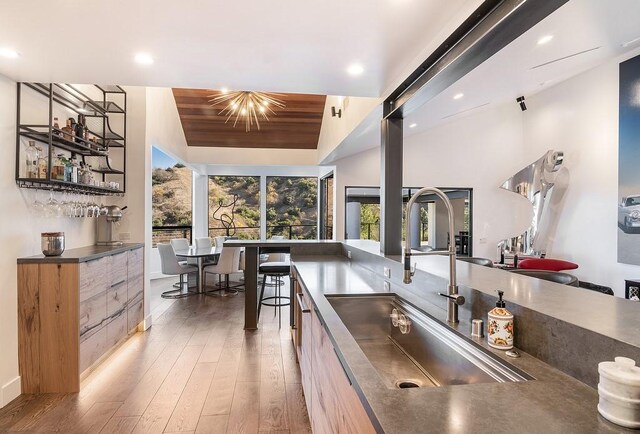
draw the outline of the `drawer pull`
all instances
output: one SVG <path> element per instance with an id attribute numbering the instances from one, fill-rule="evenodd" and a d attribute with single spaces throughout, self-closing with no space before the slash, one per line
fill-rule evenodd
<path id="1" fill-rule="evenodd" d="M 111 288 L 118 286 L 126 282 L 126 279 L 122 280 L 116 283 L 111 285 Z"/>
<path id="2" fill-rule="evenodd" d="M 303 294 L 301 293 L 297 293 L 296 296 L 302 313 L 310 313 L 310 310 L 306 304 L 303 299 Z"/>

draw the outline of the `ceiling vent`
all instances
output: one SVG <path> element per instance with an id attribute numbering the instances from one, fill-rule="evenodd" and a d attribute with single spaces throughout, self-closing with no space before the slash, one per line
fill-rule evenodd
<path id="1" fill-rule="evenodd" d="M 532 70 L 552 64 L 561 61 L 575 57 L 583 54 L 597 50 L 601 48 L 601 46 L 597 46 L 599 47 L 595 47 L 572 54 L 558 58 L 554 60 L 543 63 L 530 68 Z"/>

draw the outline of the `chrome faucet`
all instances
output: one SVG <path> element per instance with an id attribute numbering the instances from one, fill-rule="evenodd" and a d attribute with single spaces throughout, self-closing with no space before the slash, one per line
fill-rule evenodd
<path id="1" fill-rule="evenodd" d="M 452 204 L 446 194 L 437 188 L 430 187 L 426 187 L 417 191 L 408 201 L 406 210 L 405 233 L 404 260 L 404 283 L 408 284 L 412 282 L 412 277 L 415 273 L 415 266 L 411 267 L 411 256 L 442 255 L 449 256 L 449 282 L 447 294 L 438 293 L 438 295 L 448 298 L 447 313 L 447 322 L 454 324 L 458 323 L 458 306 L 463 305 L 465 301 L 464 297 L 458 294 L 458 289 L 456 279 L 456 250 L 454 230 L 454 217 Z M 426 193 L 436 194 L 444 203 L 448 213 L 449 235 L 449 249 L 445 251 L 419 252 L 411 252 L 411 208 L 418 198 L 418 197 Z"/>

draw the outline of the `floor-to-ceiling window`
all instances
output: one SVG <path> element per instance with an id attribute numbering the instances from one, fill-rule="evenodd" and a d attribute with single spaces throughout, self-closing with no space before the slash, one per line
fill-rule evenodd
<path id="1" fill-rule="evenodd" d="M 240 239 L 260 239 L 260 177 L 254 176 L 209 176 L 209 210 L 208 214 L 209 228 L 209 236 L 234 236 Z"/>
<path id="2" fill-rule="evenodd" d="M 153 166 L 152 177 L 152 243 L 153 247 L 158 243 L 165 243 L 174 238 L 183 238 L 192 239 L 192 190 L 193 174 L 192 170 L 177 161 L 154 147 L 152 151 L 152 161 Z"/>
<path id="3" fill-rule="evenodd" d="M 287 239 L 316 239 L 318 235 L 318 179 L 314 177 L 299 177 L 271 176 L 266 178 L 267 194 L 267 239 L 276 236 L 281 236 Z"/>

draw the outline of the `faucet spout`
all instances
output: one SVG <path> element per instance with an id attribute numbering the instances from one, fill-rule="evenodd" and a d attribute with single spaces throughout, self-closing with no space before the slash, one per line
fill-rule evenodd
<path id="1" fill-rule="evenodd" d="M 441 254 L 449 256 L 449 284 L 447 290 L 447 298 L 449 298 L 447 306 L 447 321 L 454 324 L 458 322 L 458 306 L 464 303 L 464 298 L 459 297 L 456 276 L 456 253 L 454 229 L 454 217 L 452 204 L 447 196 L 442 190 L 432 187 L 426 187 L 417 191 L 409 200 L 406 207 L 405 232 L 404 259 L 404 277 L 403 282 L 407 284 L 411 283 L 414 272 L 411 268 L 411 256 L 420 254 L 411 252 L 411 208 L 420 196 L 426 193 L 434 194 L 443 201 L 448 213 L 449 239 L 449 250 Z"/>

